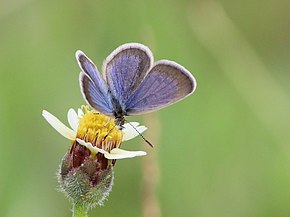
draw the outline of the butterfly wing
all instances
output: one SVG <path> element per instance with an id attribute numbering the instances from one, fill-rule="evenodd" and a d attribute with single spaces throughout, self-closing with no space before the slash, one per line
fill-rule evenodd
<path id="1" fill-rule="evenodd" d="M 76 54 L 76 58 L 80 67 L 82 71 L 80 74 L 79 78 L 81 90 L 83 96 L 89 105 L 93 108 L 100 112 L 110 116 L 114 113 L 112 113 L 113 108 L 107 84 L 105 82 L 98 71 L 97 68 L 91 60 L 81 51 L 77 51 Z"/>
<path id="2" fill-rule="evenodd" d="M 125 105 L 127 115 L 137 115 L 146 113 L 166 107 L 172 104 L 181 100 L 189 95 L 195 91 L 196 87 L 196 83 L 195 79 L 190 72 L 180 65 L 172 61 L 165 60 L 161 60 L 156 63 L 148 73 L 143 81 L 136 90 L 130 97 L 127 101 Z"/>
<path id="3" fill-rule="evenodd" d="M 120 46 L 109 55 L 106 59 L 103 65 L 103 69 L 104 75 L 111 93 L 118 102 L 124 109 L 124 105 L 132 94 L 140 84 L 153 64 L 153 56 L 149 48 L 141 44 L 135 43 L 129 43 Z"/>

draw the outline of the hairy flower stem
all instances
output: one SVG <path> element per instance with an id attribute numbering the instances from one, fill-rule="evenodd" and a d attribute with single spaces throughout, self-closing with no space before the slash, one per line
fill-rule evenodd
<path id="1" fill-rule="evenodd" d="M 86 208 L 83 204 L 77 203 L 76 202 L 73 206 L 73 217 L 88 217 L 87 212 L 88 211 L 87 206 Z"/>

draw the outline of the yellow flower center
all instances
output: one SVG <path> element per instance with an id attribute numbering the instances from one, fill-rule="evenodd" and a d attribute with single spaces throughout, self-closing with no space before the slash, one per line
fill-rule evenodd
<path id="1" fill-rule="evenodd" d="M 77 131 L 77 138 L 84 140 L 86 142 L 92 143 L 92 145 L 102 149 L 108 152 L 114 148 L 118 148 L 122 142 L 123 134 L 122 130 L 117 129 L 115 125 L 114 120 L 109 117 L 92 110 L 85 109 L 85 114 L 81 117 L 79 121 L 79 125 Z"/>

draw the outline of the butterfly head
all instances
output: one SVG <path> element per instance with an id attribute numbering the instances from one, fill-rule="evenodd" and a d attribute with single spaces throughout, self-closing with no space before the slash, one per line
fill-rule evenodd
<path id="1" fill-rule="evenodd" d="M 119 130 L 120 130 L 124 129 L 123 125 L 125 124 L 125 120 L 126 121 L 123 113 L 118 113 L 120 114 L 114 113 L 115 119 L 115 124 Z"/>

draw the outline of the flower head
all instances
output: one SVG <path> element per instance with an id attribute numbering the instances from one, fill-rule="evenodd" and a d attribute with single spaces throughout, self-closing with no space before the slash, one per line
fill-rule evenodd
<path id="1" fill-rule="evenodd" d="M 83 106 L 84 111 L 79 108 L 77 112 L 73 109 L 69 109 L 67 116 L 69 124 L 72 129 L 69 128 L 60 121 L 53 115 L 44 109 L 42 113 L 43 116 L 53 128 L 54 128 L 62 135 L 70 140 L 86 147 L 91 151 L 91 154 L 95 154 L 100 153 L 104 154 L 107 159 L 117 159 L 130 158 L 132 157 L 146 155 L 146 153 L 142 151 L 126 151 L 119 148 L 122 141 L 126 141 L 132 139 L 138 135 L 138 132 L 143 133 L 147 128 L 144 126 L 139 126 L 139 123 L 135 122 L 124 124 L 124 128 L 121 130 L 116 127 L 115 126 L 114 120 L 109 117 L 90 109 L 88 106 Z"/>
<path id="2" fill-rule="evenodd" d="M 98 204 L 102 204 L 104 200 L 111 190 L 113 182 L 113 168 L 117 159 L 129 158 L 146 155 L 145 151 L 127 151 L 120 148 L 122 141 L 132 139 L 138 135 L 137 129 L 140 133 L 144 132 L 147 128 L 143 126 L 139 126 L 139 123 L 135 122 L 125 124 L 123 129 L 121 130 L 116 127 L 114 121 L 109 117 L 99 113 L 85 105 L 82 109 L 78 109 L 77 113 L 74 109 L 69 109 L 68 114 L 68 121 L 71 128 L 69 128 L 61 122 L 54 116 L 50 113 L 44 110 L 42 114 L 49 124 L 54 128 L 62 135 L 72 141 L 72 145 L 67 153 L 64 157 L 58 174 L 58 178 L 62 191 L 74 201 L 78 203 L 82 203 L 89 207 L 93 207 Z"/>

